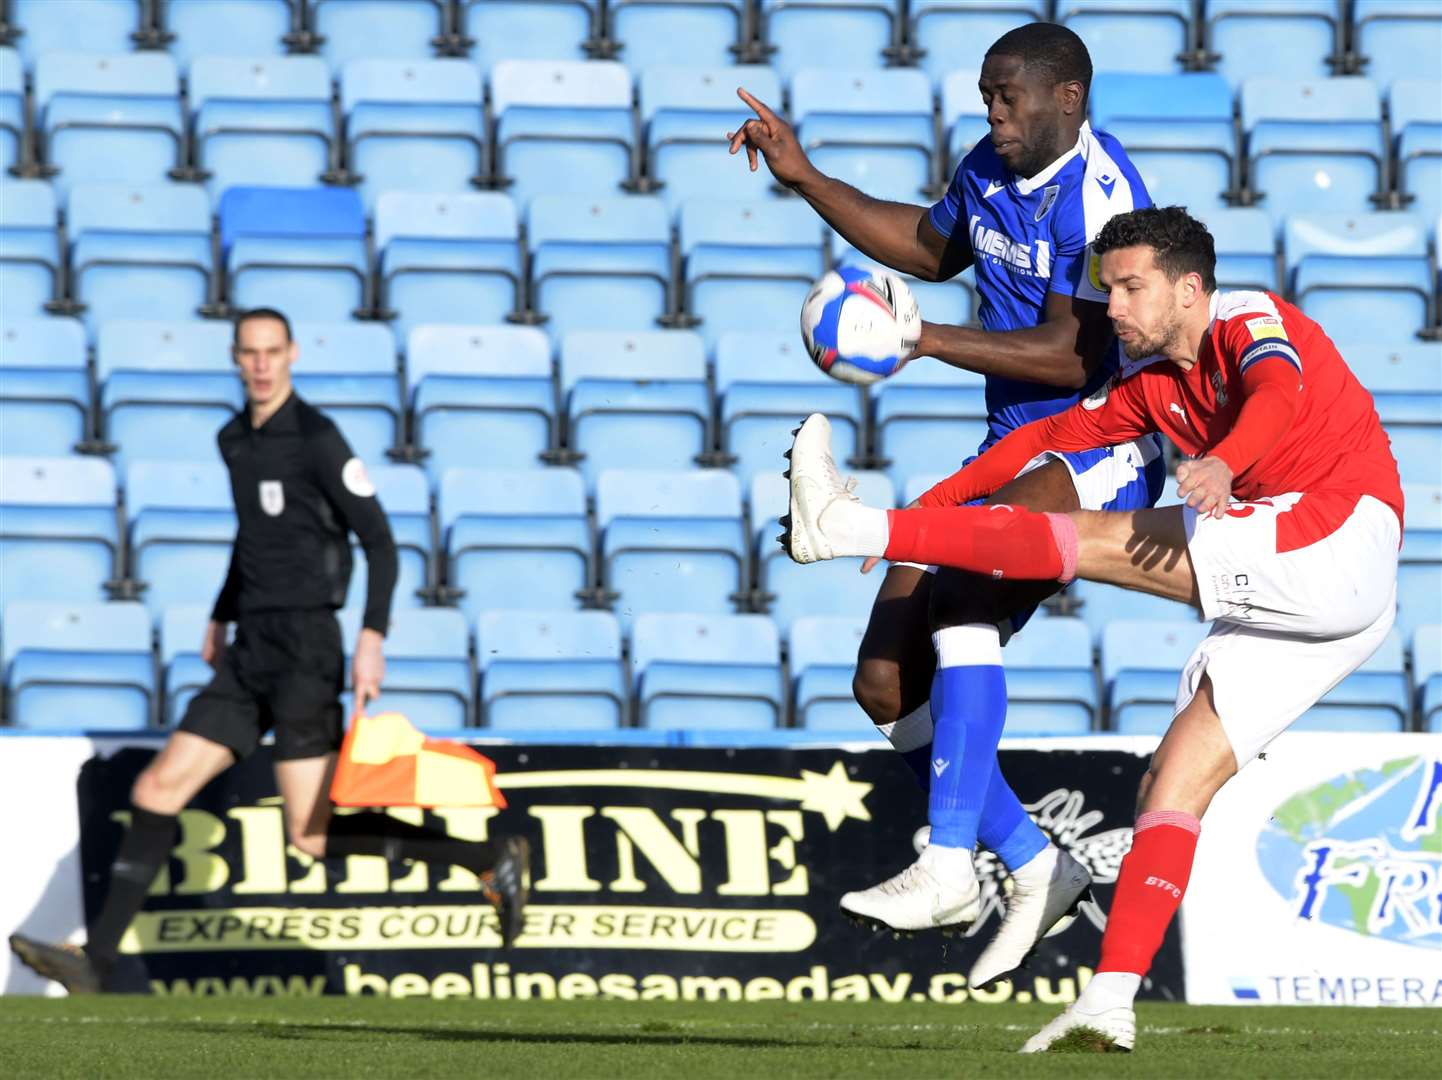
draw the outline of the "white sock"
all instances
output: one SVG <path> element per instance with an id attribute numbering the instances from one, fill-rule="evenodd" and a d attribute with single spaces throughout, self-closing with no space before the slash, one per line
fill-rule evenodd
<path id="1" fill-rule="evenodd" d="M 972 850 L 960 847 L 950 847 L 932 843 L 926 847 L 918 861 L 932 876 L 945 885 L 960 889 L 969 889 L 976 878 Z"/>
<path id="2" fill-rule="evenodd" d="M 1056 867 L 1060 852 L 1056 844 L 1049 844 L 1021 867 L 1010 870 L 1011 874 L 1015 882 L 1032 887 L 1043 887 L 1050 883 Z"/>
<path id="3" fill-rule="evenodd" d="M 1084 989 L 1076 1004 L 1080 1011 L 1098 1013 L 1113 1008 L 1133 1006 L 1135 997 L 1139 990 L 1142 976 L 1134 973 L 1124 972 L 1106 972 L 1095 974 Z"/>
<path id="4" fill-rule="evenodd" d="M 868 507 L 848 499 L 837 499 L 823 510 L 818 521 L 836 557 L 857 556 L 884 556 L 889 539 L 889 522 L 886 510 Z"/>
<path id="5" fill-rule="evenodd" d="M 931 744 L 934 732 L 934 725 L 931 715 L 929 701 L 923 703 L 911 712 L 891 723 L 878 726 L 878 730 L 891 744 L 896 752 L 904 754 Z"/>

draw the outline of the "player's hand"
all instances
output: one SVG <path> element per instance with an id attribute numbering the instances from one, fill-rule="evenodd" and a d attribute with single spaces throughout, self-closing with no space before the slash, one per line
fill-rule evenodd
<path id="1" fill-rule="evenodd" d="M 213 669 L 218 669 L 219 665 L 227 647 L 227 629 L 226 624 L 210 619 L 205 630 L 200 649 L 200 655 L 202 660 Z"/>
<path id="2" fill-rule="evenodd" d="M 780 118 L 766 105 L 743 88 L 738 88 L 737 95 L 757 114 L 755 118 L 746 120 L 737 131 L 727 133 L 730 154 L 735 155 L 744 145 L 752 173 L 758 170 L 758 152 L 763 157 L 772 175 L 779 183 L 788 187 L 795 187 L 815 171 L 800 144 L 791 125 Z"/>
<path id="3" fill-rule="evenodd" d="M 385 663 L 382 648 L 383 636 L 373 629 L 363 628 L 360 633 L 352 662 L 352 683 L 354 698 L 354 715 L 359 716 L 364 713 L 366 705 L 378 697 L 385 672 Z"/>
<path id="4" fill-rule="evenodd" d="M 1206 457 L 1196 460 L 1186 461 L 1180 464 L 1177 470 L 1178 486 L 1177 494 L 1185 503 L 1203 516 L 1209 515 L 1219 519 L 1224 516 L 1230 499 L 1233 479 L 1232 472 L 1225 462 L 1215 457 Z"/>

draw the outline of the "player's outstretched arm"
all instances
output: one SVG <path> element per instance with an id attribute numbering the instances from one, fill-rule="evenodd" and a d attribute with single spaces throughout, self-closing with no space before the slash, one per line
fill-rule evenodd
<path id="1" fill-rule="evenodd" d="M 757 114 L 728 135 L 731 155 L 745 149 L 750 169 L 756 172 L 762 159 L 777 182 L 801 195 L 846 241 L 870 258 L 900 272 L 931 281 L 947 280 L 970 265 L 972 254 L 964 234 L 949 242 L 930 225 L 925 207 L 876 199 L 841 181 L 822 174 L 811 162 L 791 125 L 776 115 L 767 105 L 741 87 L 737 95 Z"/>

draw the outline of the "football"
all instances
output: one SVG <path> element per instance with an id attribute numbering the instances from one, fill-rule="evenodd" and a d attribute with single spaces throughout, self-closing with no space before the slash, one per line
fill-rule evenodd
<path id="1" fill-rule="evenodd" d="M 915 297 L 902 279 L 891 273 L 844 266 L 827 273 L 814 284 L 802 305 L 801 329 L 806 348 L 814 363 L 823 371 L 839 380 L 864 385 L 886 378 L 898 370 L 920 336 L 921 319 Z"/>

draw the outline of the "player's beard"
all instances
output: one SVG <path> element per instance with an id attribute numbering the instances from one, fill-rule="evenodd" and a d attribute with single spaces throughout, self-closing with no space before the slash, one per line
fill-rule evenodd
<path id="1" fill-rule="evenodd" d="M 1128 342 L 1121 342 L 1124 353 L 1128 359 L 1137 360 L 1156 355 L 1164 354 L 1178 340 L 1182 330 L 1182 317 L 1177 305 L 1173 302 L 1172 306 L 1156 332 L 1143 336 L 1139 327 L 1135 328 L 1138 335 Z"/>
<path id="2" fill-rule="evenodd" d="M 1025 147 L 1025 157 L 1015 163 L 1014 173 L 1021 178 L 1030 178 L 1042 172 L 1058 158 L 1063 151 L 1060 145 L 1060 120 L 1054 117 L 1049 125 L 1046 120 L 1038 118 L 1034 123 Z"/>

